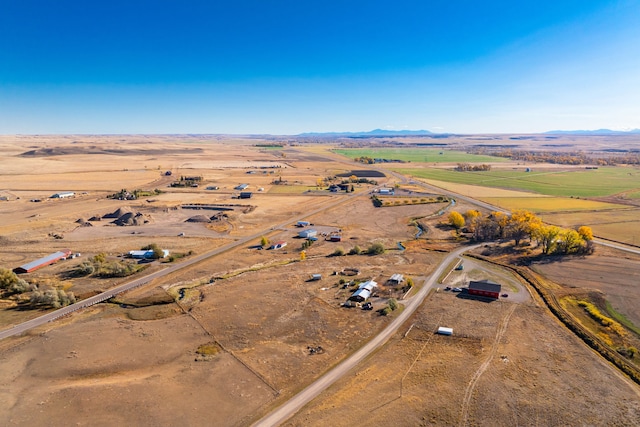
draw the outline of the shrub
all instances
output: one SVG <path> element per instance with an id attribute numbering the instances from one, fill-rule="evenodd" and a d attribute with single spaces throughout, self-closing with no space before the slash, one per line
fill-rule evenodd
<path id="1" fill-rule="evenodd" d="M 398 308 L 398 304 L 396 299 L 392 298 L 388 300 L 388 307 L 393 311 L 394 311 Z"/>
<path id="2" fill-rule="evenodd" d="M 95 271 L 95 267 L 93 263 L 90 261 L 86 260 L 84 261 L 78 265 L 76 267 L 73 271 L 74 275 L 79 276 L 87 276 L 93 274 Z"/>
<path id="3" fill-rule="evenodd" d="M 31 290 L 31 286 L 25 280 L 20 278 L 12 271 L 8 269 L 4 268 L 0 268 L 0 288 L 13 294 L 22 293 L 26 292 Z"/>
<path id="4" fill-rule="evenodd" d="M 349 251 L 349 255 L 357 255 L 361 254 L 362 250 L 361 249 L 358 245 L 356 245 Z"/>
<path id="5" fill-rule="evenodd" d="M 49 306 L 54 308 L 58 308 L 72 304 L 76 302 L 76 298 L 72 292 L 66 292 L 61 289 L 56 289 L 50 288 L 45 290 L 36 290 L 31 293 L 30 302 L 32 306 Z"/>
<path id="6" fill-rule="evenodd" d="M 381 243 L 378 242 L 374 243 L 368 248 L 367 253 L 371 255 L 377 255 L 384 254 L 385 250 L 384 245 Z"/>
<path id="7" fill-rule="evenodd" d="M 629 347 L 621 347 L 615 350 L 618 352 L 618 353 L 625 357 L 629 359 L 633 359 L 637 353 L 637 349 L 635 347 L 631 346 Z"/>
<path id="8" fill-rule="evenodd" d="M 337 248 L 336 248 L 332 254 L 334 256 L 344 256 L 345 254 L 345 252 L 343 248 L 339 247 Z"/>
<path id="9" fill-rule="evenodd" d="M 159 259 L 164 257 L 164 253 L 162 249 L 156 244 L 152 243 L 141 248 L 141 250 L 152 250 L 153 254 L 152 258 L 155 259 Z"/>

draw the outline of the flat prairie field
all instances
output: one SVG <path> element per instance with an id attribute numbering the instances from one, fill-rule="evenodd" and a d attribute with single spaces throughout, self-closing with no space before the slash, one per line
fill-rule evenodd
<path id="1" fill-rule="evenodd" d="M 640 245 L 640 209 L 636 208 L 632 209 L 628 209 L 622 210 L 594 212 L 552 213 L 541 213 L 540 216 L 545 222 L 560 226 L 573 228 L 583 225 L 589 225 L 592 229 L 595 236 L 605 238 L 624 243 L 635 245 Z"/>
<path id="2" fill-rule="evenodd" d="M 483 186 L 535 192 L 535 193 L 554 196 L 595 197 L 603 197 L 623 192 L 632 191 L 640 189 L 640 169 L 630 167 L 610 167 L 588 170 L 583 167 L 571 167 L 535 170 L 528 172 L 520 166 L 520 170 L 495 169 L 490 171 L 474 172 L 463 172 L 450 169 L 426 168 L 422 169 L 392 168 L 400 173 L 422 179 L 443 181 L 464 184 L 473 184 Z"/>
<path id="3" fill-rule="evenodd" d="M 340 149 L 332 150 L 336 153 L 352 159 L 363 157 L 378 158 L 392 160 L 400 160 L 405 162 L 420 163 L 501 163 L 508 162 L 508 159 L 492 156 L 469 154 L 462 151 L 441 150 L 437 149 L 427 148 L 356 148 L 352 149 Z"/>
<path id="4" fill-rule="evenodd" d="M 300 194 L 309 191 L 319 190 L 317 187 L 301 185 L 273 185 L 268 191 L 269 194 Z"/>
<path id="5" fill-rule="evenodd" d="M 547 425 L 581 425 L 587 419 L 589 425 L 634 425 L 640 412 L 640 405 L 635 386 L 610 369 L 609 365 L 564 328 L 542 308 L 527 304 L 515 304 L 505 301 L 487 303 L 459 298 L 447 291 L 433 294 L 387 344 L 317 397 L 283 425 L 288 426 L 352 426 L 356 425 L 443 426 L 463 425 L 482 426 Z M 453 336 L 438 335 L 434 332 L 440 325 L 453 328 Z M 618 403 L 614 405 L 604 402 L 603 395 Z M 555 396 L 574 396 L 570 400 Z"/>
<path id="6" fill-rule="evenodd" d="M 120 171 L 85 171 L 53 173 L 22 174 L 18 177 L 9 175 L 0 175 L 0 188 L 10 188 L 16 191 L 26 190 L 33 191 L 47 191 L 46 196 L 69 189 L 76 191 L 111 191 L 115 188 L 128 188 L 132 190 L 144 186 L 160 176 L 157 171 L 139 170 Z"/>
<path id="7" fill-rule="evenodd" d="M 451 207 L 447 202 L 376 208 L 369 196 L 374 184 L 356 184 L 354 193 L 315 190 L 319 178 L 336 182 L 358 170 L 381 185 L 399 184 L 399 201 L 421 188 L 408 177 L 389 175 L 387 165 L 365 165 L 329 151 L 326 143 L 212 135 L 67 135 L 63 136 L 0 136 L 0 266 L 9 270 L 66 247 L 79 256 L 21 275 L 30 285 L 74 293 L 80 300 L 151 273 L 162 273 L 145 284 L 96 305 L 0 341 L 0 425 L 65 425 L 90 421 L 96 425 L 139 425 L 246 426 L 288 399 L 358 349 L 392 321 L 398 312 L 387 312 L 393 297 L 401 307 L 415 292 L 387 281 L 393 274 L 401 274 L 420 288 L 447 254 L 464 243 L 439 212 Z M 592 425 L 635 425 L 640 416 L 640 389 L 577 339 L 526 291 L 522 282 L 502 271 L 477 271 L 479 263 L 465 258 L 465 268 L 447 276 L 457 284 L 488 277 L 502 283 L 508 296 L 490 302 L 434 289 L 414 315 L 391 340 L 287 422 L 291 425 Z M 619 228 L 628 234 L 636 211 L 611 205 L 620 195 L 596 201 L 542 195 L 531 189 L 515 190 L 443 181 L 436 185 L 477 198 L 513 203 L 537 203 L 543 214 L 560 215 L 547 209 L 582 209 L 555 219 L 580 224 Z M 590 289 L 606 280 L 614 308 L 634 321 L 636 265 L 616 253 L 598 261 L 607 248 L 598 247 L 594 255 L 546 265 L 570 281 L 572 274 L 561 267 L 584 268 Z M 493 182 L 508 182 L 514 177 L 506 160 L 446 151 L 410 148 L 405 154 L 413 169 L 427 171 L 424 161 L 438 165 L 441 173 L 462 177 L 484 176 L 450 171 L 456 162 L 491 163 L 495 171 Z M 0 327 L 4 329 L 55 309 L 39 302 L 33 289 L 21 294 L 4 293 L 0 303 Z M 373 310 L 344 306 L 362 281 L 376 280 L 379 289 L 369 297 Z M 168 258 L 155 261 L 125 259 L 127 252 L 153 243 L 171 252 Z M 137 263 L 145 270 L 126 277 L 112 277 L 103 267 Z M 313 241 L 300 238 L 297 220 L 313 222 L 319 238 Z M 108 198 L 117 191 L 157 190 L 132 201 Z M 542 164 L 537 179 L 560 176 L 569 168 Z M 461 197 L 453 208 L 463 213 L 480 205 Z M 639 192 L 629 181 L 635 177 L 620 175 L 620 187 Z M 453 327 L 453 336 L 433 335 L 437 326 Z M 241 200 L 237 184 L 247 184 L 252 197 Z M 73 198 L 49 198 L 60 191 L 76 192 Z M 186 187 L 171 186 L 182 177 L 194 177 Z M 279 240 L 288 243 L 279 249 L 265 249 Z M 81 266 L 93 258 L 94 274 Z M 367 250 L 382 245 L 384 253 L 373 255 Z M 446 194 L 430 190 L 424 198 Z M 352 146 L 370 141 L 346 141 Z M 395 147 L 384 154 L 394 158 Z M 337 232 L 341 241 L 327 238 Z"/>
<path id="8" fill-rule="evenodd" d="M 476 197 L 479 199 L 486 202 L 509 210 L 520 209 L 528 210 L 535 213 L 548 212 L 584 211 L 613 210 L 622 210 L 629 209 L 628 206 L 596 201 L 580 199 L 561 197 L 538 197 L 534 198 L 530 197 Z"/>

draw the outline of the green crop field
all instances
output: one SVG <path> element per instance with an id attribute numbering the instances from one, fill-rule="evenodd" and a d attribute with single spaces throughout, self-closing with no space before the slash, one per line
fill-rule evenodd
<path id="1" fill-rule="evenodd" d="M 428 169 L 412 169 L 396 168 L 398 172 L 414 177 L 458 183 L 536 192 L 536 193 L 555 196 L 596 197 L 606 196 L 627 191 L 640 190 L 640 169 L 625 167 L 602 167 L 596 170 L 575 169 L 559 170 L 545 170 L 538 172 L 529 172 L 513 170 L 496 170 L 481 172 L 462 172 L 432 168 Z"/>
<path id="2" fill-rule="evenodd" d="M 332 150 L 336 153 L 353 159 L 361 157 L 379 158 L 393 160 L 401 160 L 406 162 L 425 163 L 485 163 L 508 162 L 508 159 L 483 155 L 474 155 L 459 151 L 454 151 L 423 148 L 397 148 L 361 149 L 340 149 Z"/>

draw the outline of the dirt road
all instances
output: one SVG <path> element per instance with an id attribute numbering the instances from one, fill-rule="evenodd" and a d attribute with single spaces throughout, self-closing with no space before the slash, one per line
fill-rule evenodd
<path id="1" fill-rule="evenodd" d="M 443 260 L 433 273 L 425 282 L 421 290 L 407 302 L 403 311 L 383 331 L 355 353 L 276 410 L 253 425 L 257 427 L 263 427 L 278 425 L 287 420 L 305 405 L 362 361 L 375 350 L 384 344 L 417 309 L 443 272 L 461 253 L 479 246 L 478 245 L 461 248 L 450 254 Z"/>

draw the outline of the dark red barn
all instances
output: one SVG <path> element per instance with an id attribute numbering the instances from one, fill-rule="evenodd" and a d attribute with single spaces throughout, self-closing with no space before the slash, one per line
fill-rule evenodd
<path id="1" fill-rule="evenodd" d="M 498 299 L 500 295 L 501 289 L 501 285 L 485 280 L 481 281 L 470 281 L 468 289 L 468 293 L 471 295 L 474 295 Z"/>

